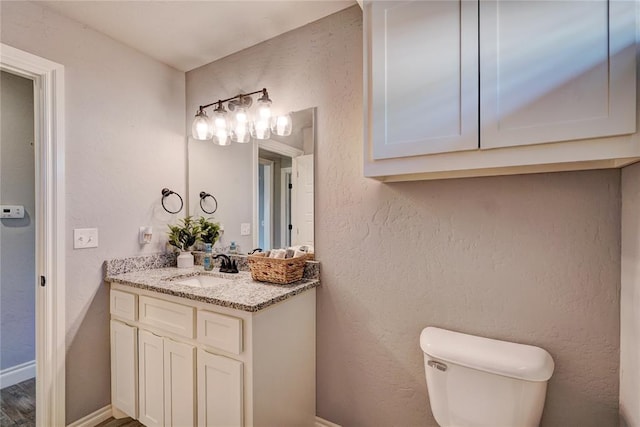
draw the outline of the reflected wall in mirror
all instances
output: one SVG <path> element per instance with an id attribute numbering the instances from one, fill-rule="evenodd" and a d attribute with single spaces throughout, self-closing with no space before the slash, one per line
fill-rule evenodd
<path id="1" fill-rule="evenodd" d="M 314 245 L 314 189 L 315 107 L 291 113 L 293 121 L 293 130 L 290 136 L 274 136 L 270 140 L 256 141 L 246 144 L 233 143 L 229 146 L 219 146 L 209 141 L 200 141 L 190 138 L 188 142 L 188 175 L 189 215 L 204 216 L 220 223 L 225 228 L 221 238 L 214 248 L 219 251 L 225 251 L 233 240 L 238 246 L 241 254 L 260 246 L 264 250 L 295 245 Z M 200 203 L 200 192 L 209 193 L 216 198 L 218 206 L 217 211 L 211 215 L 204 213 L 202 208 L 207 211 L 211 210 L 212 199 L 208 198 Z M 243 233 L 243 229 L 248 229 L 249 234 Z"/>

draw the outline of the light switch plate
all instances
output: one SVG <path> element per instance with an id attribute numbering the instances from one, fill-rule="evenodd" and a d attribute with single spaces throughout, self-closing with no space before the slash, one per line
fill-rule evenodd
<path id="1" fill-rule="evenodd" d="M 98 228 L 85 228 L 83 229 L 74 229 L 74 249 L 78 249 L 93 248 L 98 247 Z"/>
<path id="2" fill-rule="evenodd" d="M 251 234 L 251 224 L 249 223 L 241 223 L 241 234 L 242 236 L 246 236 Z"/>

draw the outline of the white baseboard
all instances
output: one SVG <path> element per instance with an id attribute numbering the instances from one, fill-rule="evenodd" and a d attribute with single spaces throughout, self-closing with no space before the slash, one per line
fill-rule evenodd
<path id="1" fill-rule="evenodd" d="M 5 388 L 35 377 L 36 373 L 36 362 L 34 360 L 4 369 L 0 371 L 0 388 Z"/>
<path id="2" fill-rule="evenodd" d="M 339 425 L 323 419 L 317 416 L 316 415 L 315 423 L 315 427 L 341 427 Z"/>
<path id="3" fill-rule="evenodd" d="M 67 427 L 93 427 L 108 419 L 112 417 L 112 408 L 110 404 L 76 421 L 68 425 Z"/>

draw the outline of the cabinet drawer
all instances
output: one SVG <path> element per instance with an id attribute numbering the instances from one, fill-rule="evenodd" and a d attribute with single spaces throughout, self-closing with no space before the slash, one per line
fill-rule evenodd
<path id="1" fill-rule="evenodd" d="M 201 343 L 235 354 L 239 354 L 243 351 L 242 344 L 243 339 L 242 334 L 242 319 L 207 311 L 198 311 L 197 324 L 197 338 Z"/>
<path id="2" fill-rule="evenodd" d="M 145 296 L 140 296 L 139 301 L 139 321 L 188 338 L 194 338 L 194 308 L 158 299 Z"/>
<path id="3" fill-rule="evenodd" d="M 119 317 L 133 321 L 137 320 L 137 312 L 136 295 L 116 290 L 110 290 L 110 313 Z"/>

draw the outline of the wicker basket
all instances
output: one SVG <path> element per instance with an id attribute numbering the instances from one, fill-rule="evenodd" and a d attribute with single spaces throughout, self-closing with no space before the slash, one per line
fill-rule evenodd
<path id="1" fill-rule="evenodd" d="M 306 262 L 308 258 L 308 255 L 292 258 L 282 259 L 266 257 L 264 253 L 252 255 L 248 255 L 248 260 L 253 280 L 281 284 L 287 284 L 295 282 L 301 279 L 303 275 Z"/>

